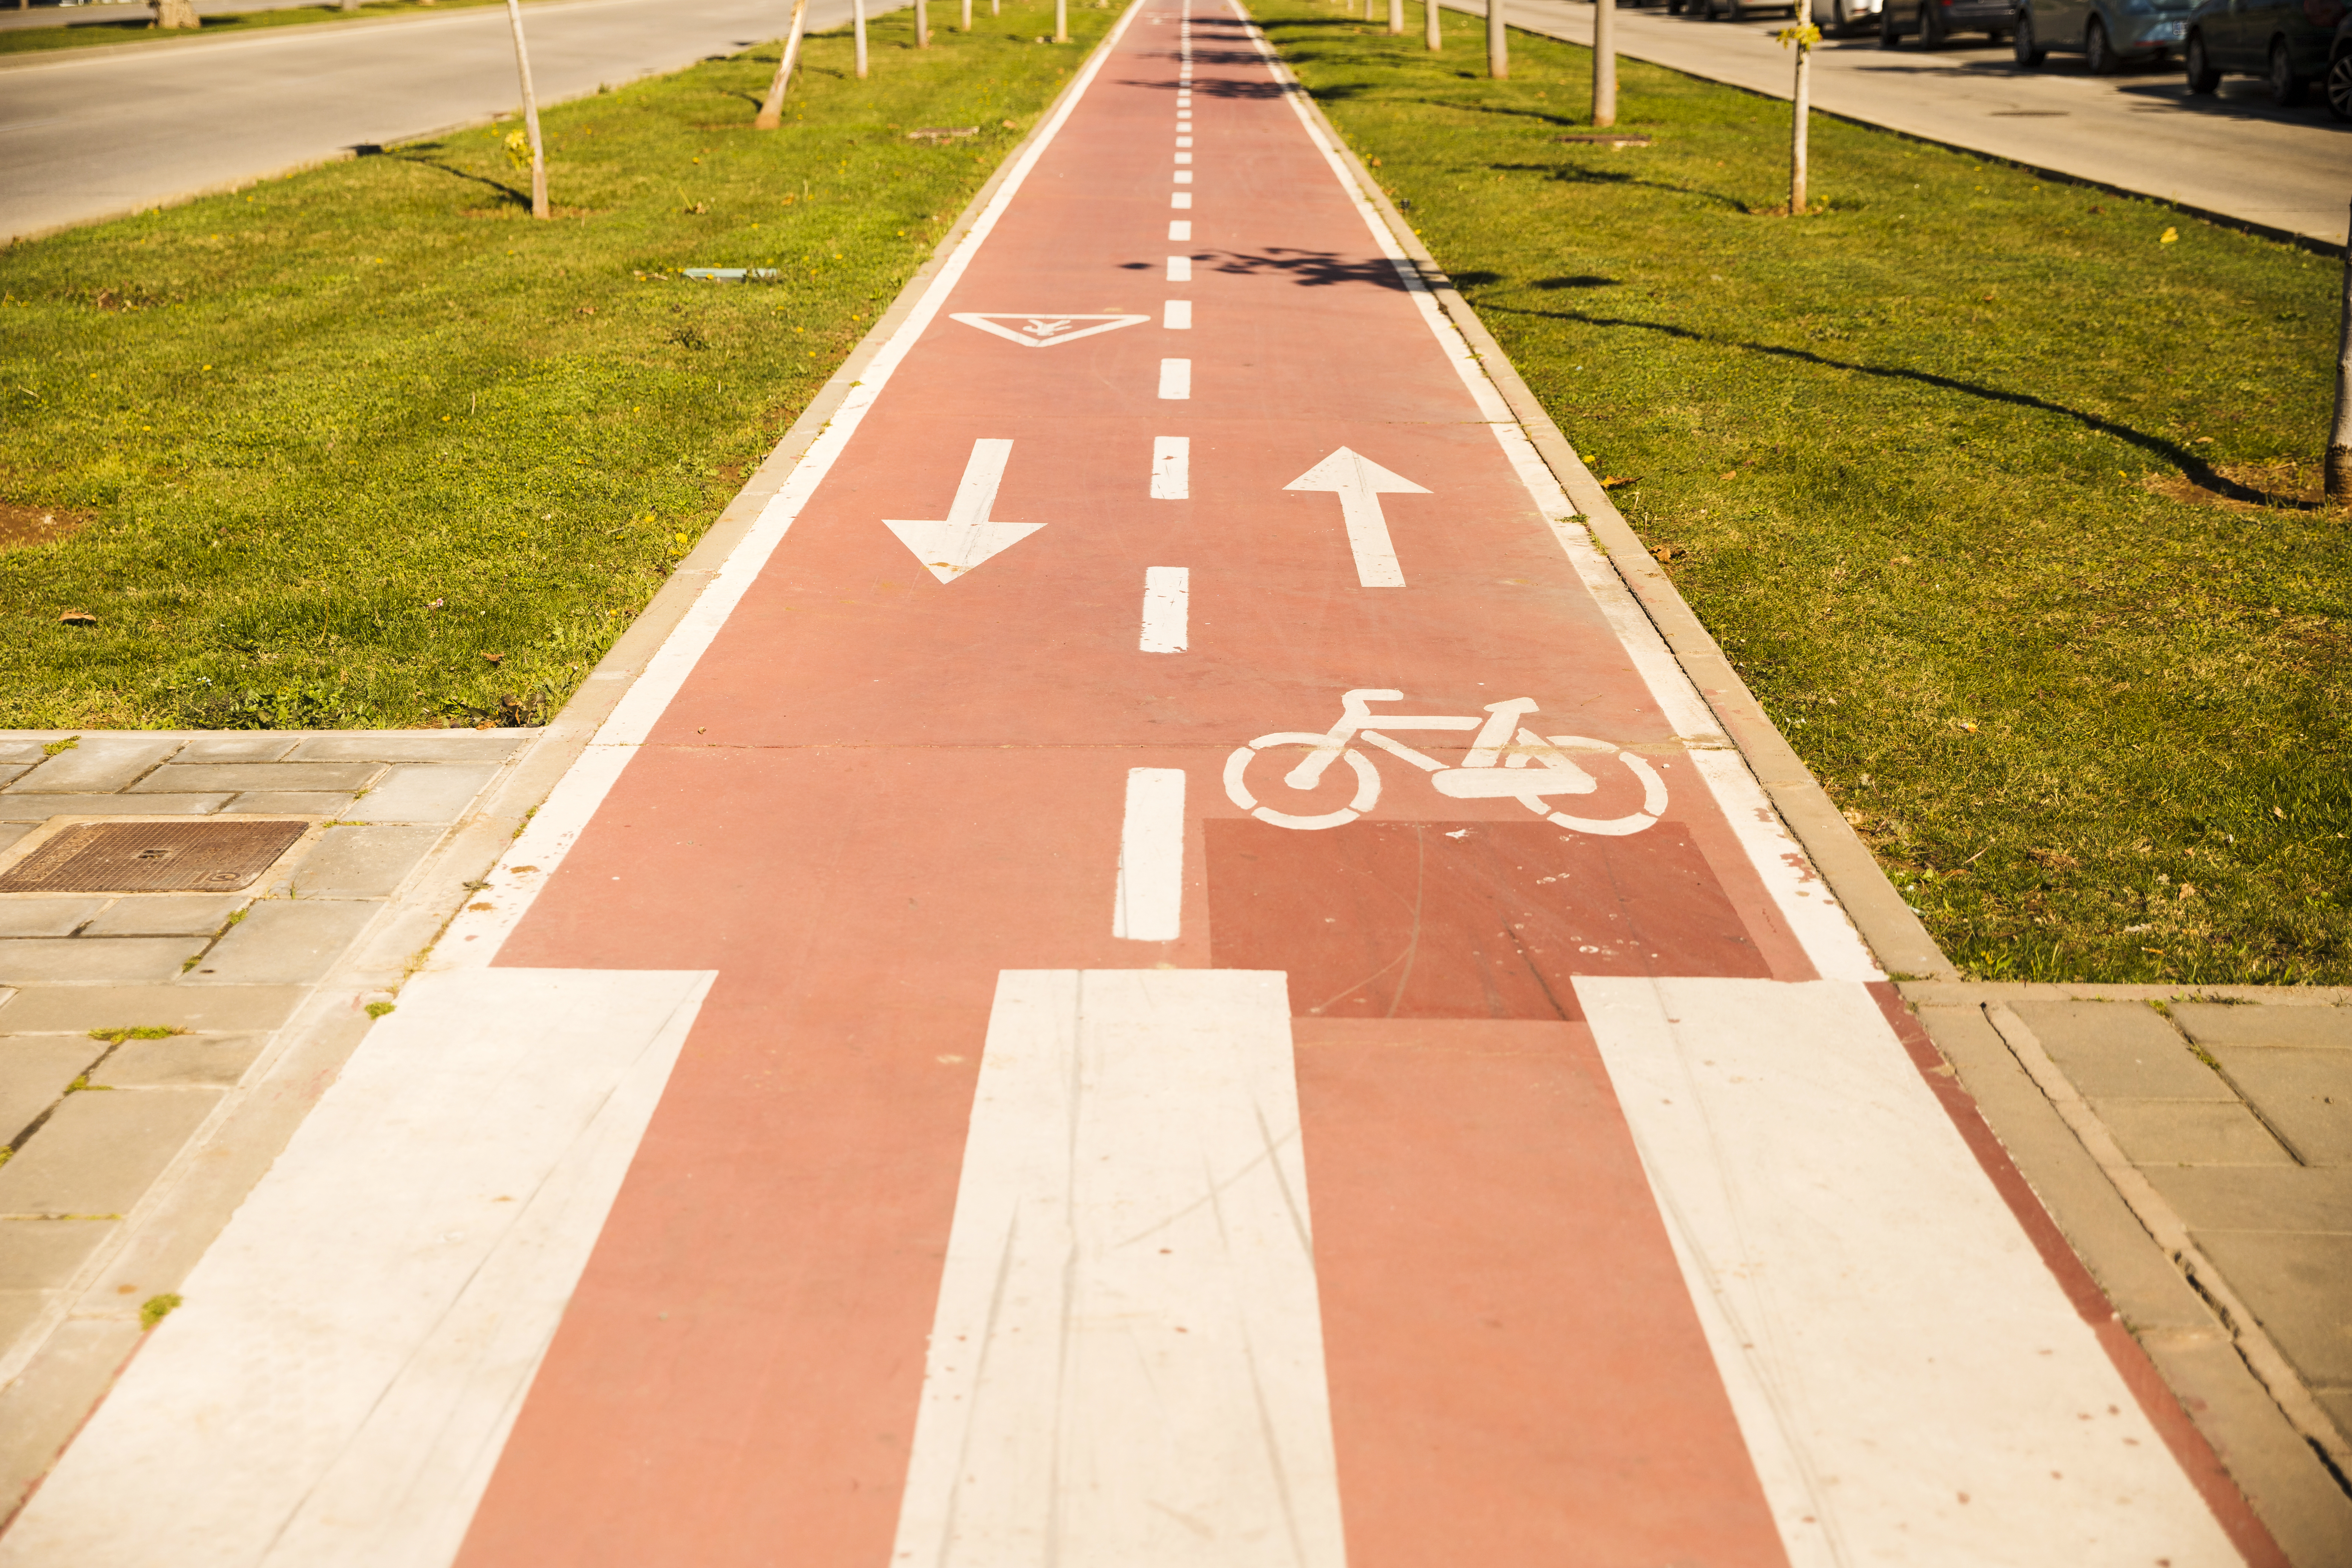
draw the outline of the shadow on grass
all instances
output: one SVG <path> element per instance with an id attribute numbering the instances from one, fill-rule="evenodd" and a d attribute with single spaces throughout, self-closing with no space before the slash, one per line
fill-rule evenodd
<path id="1" fill-rule="evenodd" d="M 1486 168 L 1497 174 L 1526 173 L 1544 175 L 1555 183 L 1646 189 L 1671 195 L 1693 196 L 1745 215 L 1749 208 L 1739 199 L 1702 188 L 1643 177 L 1625 172 L 1553 164 L 1493 163 Z"/>
<path id="2" fill-rule="evenodd" d="M 1928 372 L 1840 361 L 1805 350 L 1723 338 L 1668 323 L 1604 316 L 1576 310 L 1537 310 L 1483 301 L 1477 309 L 1605 328 L 1632 328 L 1718 348 L 1727 348 L 1871 376 L 1929 385 L 1989 401 L 2053 414 L 2121 440 L 2179 468 L 2200 487 L 2229 498 L 2284 510 L 2316 510 L 2315 503 L 2272 495 L 2227 478 L 2194 453 L 2168 439 L 2031 394 L 2008 391 Z"/>
<path id="3" fill-rule="evenodd" d="M 353 150 L 361 156 L 383 156 L 446 174 L 457 179 L 483 185 L 499 195 L 502 202 L 529 208 L 530 201 L 528 192 L 488 176 L 473 173 L 454 164 L 436 155 L 445 151 L 436 143 L 425 143 L 396 150 L 375 146 L 362 146 Z"/>

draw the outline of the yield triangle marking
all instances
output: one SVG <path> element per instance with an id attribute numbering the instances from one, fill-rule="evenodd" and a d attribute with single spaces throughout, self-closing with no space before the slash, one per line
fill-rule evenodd
<path id="1" fill-rule="evenodd" d="M 946 520 L 882 520 L 892 531 L 941 583 L 950 583 L 1045 525 L 992 521 L 989 515 L 1013 443 L 1006 439 L 977 439 Z"/>
<path id="2" fill-rule="evenodd" d="M 1045 347 L 1150 321 L 1148 315 L 1006 312 L 986 313 L 952 313 L 950 318 L 1024 346 Z"/>

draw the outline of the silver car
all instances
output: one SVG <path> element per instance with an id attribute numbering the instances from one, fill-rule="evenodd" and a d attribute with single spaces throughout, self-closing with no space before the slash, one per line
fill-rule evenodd
<path id="1" fill-rule="evenodd" d="M 2188 18 L 2197 0 L 2021 0 L 2012 37 L 2017 65 L 2027 69 L 2039 65 L 2048 52 L 2082 53 L 2093 75 L 2112 75 L 2127 64 L 2159 62 L 2182 45 Z"/>

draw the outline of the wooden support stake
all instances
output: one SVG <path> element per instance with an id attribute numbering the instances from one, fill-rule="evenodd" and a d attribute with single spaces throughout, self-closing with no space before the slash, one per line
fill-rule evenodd
<path id="1" fill-rule="evenodd" d="M 545 221 L 551 217 L 543 142 L 536 105 L 535 93 L 519 0 L 507 0 L 517 59 L 530 157 L 532 218 Z"/>

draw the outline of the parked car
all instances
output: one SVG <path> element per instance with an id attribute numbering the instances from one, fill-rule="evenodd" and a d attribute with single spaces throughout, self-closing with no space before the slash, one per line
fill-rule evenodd
<path id="1" fill-rule="evenodd" d="M 2352 14 L 2347 14 L 2338 24 L 2331 47 L 2328 69 L 2325 81 L 2325 97 L 2330 115 L 2339 121 L 2352 122 Z"/>
<path id="2" fill-rule="evenodd" d="M 1712 20 L 1719 18 L 1739 21 L 1749 16 L 1769 11 L 1784 12 L 1793 20 L 1805 0 L 1666 0 L 1666 9 L 1670 15 L 1680 15 L 1685 12 Z"/>
<path id="3" fill-rule="evenodd" d="M 2183 42 L 2188 17 L 2198 0 L 2021 0 L 2013 34 L 2015 61 L 2021 68 L 2034 68 L 2049 52 L 2083 53 L 2093 75 L 2112 75 L 2128 64 L 2159 62 Z"/>
<path id="4" fill-rule="evenodd" d="M 1809 19 L 1829 37 L 1876 26 L 1881 8 L 1881 0 L 1811 0 Z"/>
<path id="5" fill-rule="evenodd" d="M 2332 47 L 2347 16 L 2344 0 L 2203 0 L 2189 16 L 2184 54 L 2188 89 L 2196 96 L 2214 93 L 2224 73 L 2263 76 L 2273 103 L 2285 108 L 2300 102 L 2309 86 L 2330 76 Z"/>
<path id="6" fill-rule="evenodd" d="M 1885 0 L 1879 16 L 1879 44 L 1882 48 L 1895 49 L 1903 37 L 1916 36 L 1925 48 L 1938 49 L 1957 33 L 1980 31 L 1995 42 L 2011 27 L 2016 8 L 2013 0 Z"/>

